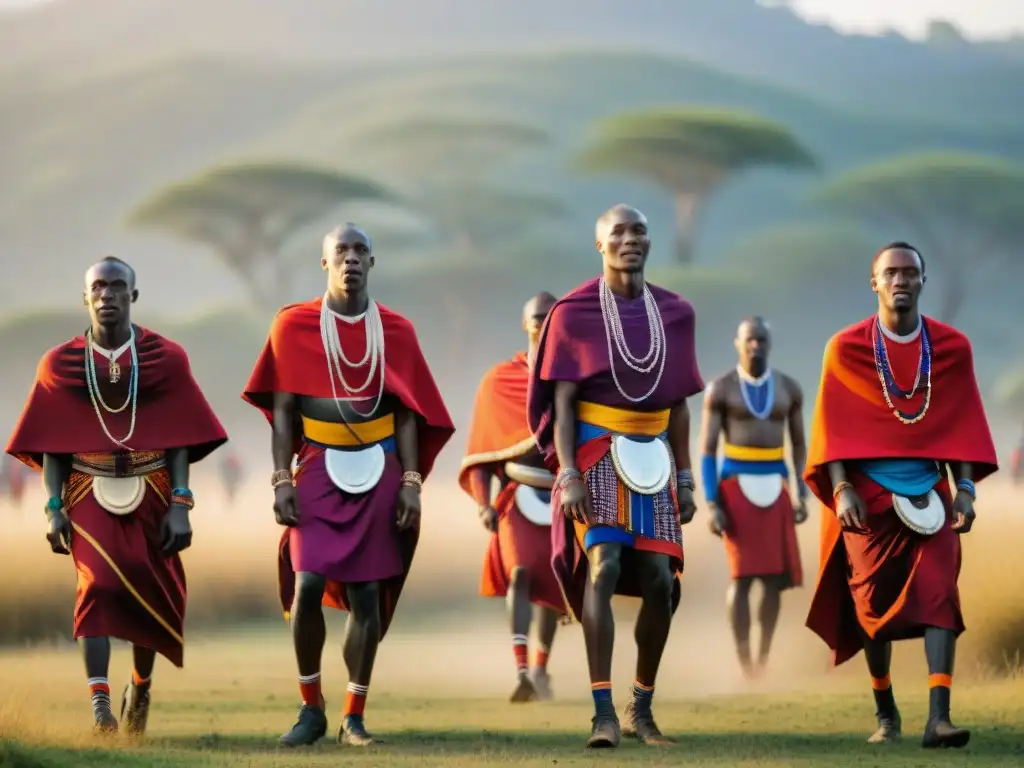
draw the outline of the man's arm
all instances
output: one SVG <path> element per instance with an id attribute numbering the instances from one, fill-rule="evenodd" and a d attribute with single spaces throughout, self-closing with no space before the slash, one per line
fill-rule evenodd
<path id="1" fill-rule="evenodd" d="M 491 503 L 491 491 L 495 474 L 489 465 L 479 465 L 469 470 L 468 480 L 472 497 L 481 508 L 489 507 Z"/>
<path id="2" fill-rule="evenodd" d="M 190 472 L 190 467 L 187 447 L 166 450 L 166 462 L 172 490 L 189 490 Z"/>
<path id="3" fill-rule="evenodd" d="M 947 462 L 949 472 L 952 474 L 955 486 L 959 490 L 965 490 L 974 498 L 975 492 L 973 480 L 973 465 L 969 462 Z"/>
<path id="4" fill-rule="evenodd" d="M 408 408 L 400 407 L 396 415 L 396 447 L 399 460 L 404 473 L 419 473 L 419 457 L 418 426 L 416 414 Z"/>
<path id="5" fill-rule="evenodd" d="M 579 388 L 578 383 L 566 381 L 558 381 L 555 386 L 554 397 L 554 445 L 559 465 L 559 473 L 574 472 L 579 473 L 576 464 L 576 448 L 577 428 L 576 401 Z"/>
<path id="6" fill-rule="evenodd" d="M 65 486 L 71 471 L 71 456 L 62 454 L 44 454 L 42 467 L 43 483 L 48 499 L 62 499 Z M 50 501 L 46 507 L 50 509 Z"/>
<path id="7" fill-rule="evenodd" d="M 691 470 L 690 441 L 690 415 L 687 402 L 683 400 L 671 408 L 667 435 L 669 444 L 672 451 L 677 473 L 687 470 Z"/>
<path id="8" fill-rule="evenodd" d="M 717 501 L 718 482 L 717 473 L 717 455 L 720 436 L 723 430 L 725 415 L 723 388 L 720 382 L 713 382 L 706 391 L 704 399 L 701 437 L 700 442 L 702 454 L 701 465 L 701 480 L 706 502 L 711 504 Z"/>
<path id="9" fill-rule="evenodd" d="M 295 395 L 283 392 L 275 392 L 273 403 L 272 454 L 275 473 L 286 472 L 290 474 L 294 452 L 294 443 L 297 413 Z"/>
<path id="10" fill-rule="evenodd" d="M 802 389 L 796 381 L 786 377 L 791 396 L 791 406 L 788 416 L 788 420 L 793 466 L 793 489 L 801 502 L 806 501 L 807 489 L 803 477 L 807 454 L 805 430 L 802 414 L 803 400 Z"/>

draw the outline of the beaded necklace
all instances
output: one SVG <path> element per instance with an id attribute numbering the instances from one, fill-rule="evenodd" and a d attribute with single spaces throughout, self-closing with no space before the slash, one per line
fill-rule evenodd
<path id="1" fill-rule="evenodd" d="M 739 379 L 741 393 L 746 407 L 751 415 L 760 420 L 766 419 L 771 413 L 774 403 L 775 390 L 774 385 L 774 379 L 770 367 L 761 377 L 754 377 L 746 371 L 741 366 L 737 366 L 737 372 Z M 755 407 L 754 399 L 762 399 L 763 395 L 763 401 L 760 408 Z"/>
<path id="2" fill-rule="evenodd" d="M 880 321 L 876 319 L 873 329 L 873 347 L 875 367 L 878 374 L 886 404 L 901 423 L 909 425 L 914 424 L 922 420 L 929 409 L 932 389 L 931 373 L 932 369 L 932 351 L 926 323 L 921 317 L 921 351 L 916 378 L 913 387 L 908 392 L 899 387 L 894 378 Z M 916 392 L 922 379 L 925 383 L 923 405 L 914 413 L 908 414 L 900 410 L 893 404 L 892 393 L 897 397 L 903 397 L 909 400 Z"/>

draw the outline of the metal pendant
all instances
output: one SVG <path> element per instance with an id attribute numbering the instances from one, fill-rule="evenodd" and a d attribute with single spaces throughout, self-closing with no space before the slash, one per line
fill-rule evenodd
<path id="1" fill-rule="evenodd" d="M 110 383 L 114 384 L 119 382 L 121 377 L 121 365 L 116 361 L 111 358 L 109 369 L 109 379 Z"/>

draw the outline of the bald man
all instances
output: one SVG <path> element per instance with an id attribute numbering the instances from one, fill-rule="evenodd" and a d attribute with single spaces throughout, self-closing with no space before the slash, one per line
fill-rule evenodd
<path id="1" fill-rule="evenodd" d="M 550 493 L 554 478 L 544 465 L 526 420 L 526 401 L 530 367 L 535 359 L 541 328 L 556 298 L 546 291 L 532 298 L 524 307 L 522 325 L 528 339 L 528 349 L 492 367 L 485 374 L 477 390 L 466 453 L 459 472 L 459 485 L 477 504 L 481 522 L 492 535 L 484 563 L 479 593 L 486 597 L 506 597 L 511 626 L 513 649 L 518 681 L 510 699 L 512 703 L 551 698 L 547 664 L 559 617 L 565 613 L 564 601 L 551 566 L 550 528 L 551 524 Z M 538 643 L 531 674 L 528 644 L 533 610 L 530 605 L 537 607 Z M 497 494 L 492 497 L 492 484 L 497 479 Z"/>
<path id="2" fill-rule="evenodd" d="M 185 571 L 180 553 L 192 543 L 190 467 L 227 441 L 227 436 L 192 375 L 187 354 L 177 343 L 132 322 L 131 310 L 139 295 L 134 268 L 116 257 L 107 257 L 86 271 L 83 300 L 91 320 L 86 332 L 48 351 L 40 360 L 35 382 L 6 451 L 31 469 L 40 471 L 47 496 L 48 544 L 55 554 L 70 555 L 78 572 L 73 634 L 82 647 L 96 730 L 102 733 L 117 732 L 120 723 L 112 710 L 109 671 L 112 637 L 132 644 L 133 669 L 121 699 L 120 722 L 129 736 L 143 736 L 148 722 L 152 676 L 158 653 L 179 668 L 184 664 L 184 621 L 187 599 Z"/>
<path id="3" fill-rule="evenodd" d="M 285 747 L 310 745 L 325 735 L 327 725 L 320 673 L 326 634 L 322 605 L 349 611 L 343 650 L 349 678 L 338 741 L 364 747 L 374 742 L 364 723 L 364 709 L 379 642 L 387 631 L 413 558 L 419 534 L 421 486 L 454 429 L 410 322 L 369 297 L 368 277 L 375 264 L 370 236 L 350 223 L 326 235 L 320 264 L 328 279 L 325 297 L 284 307 L 277 315 L 242 397 L 270 422 L 274 471 L 271 476 L 276 522 L 285 527 L 278 552 L 281 607 L 291 622 L 302 702 L 296 724 L 280 740 Z"/>
<path id="4" fill-rule="evenodd" d="M 702 479 L 711 532 L 724 540 L 732 580 L 727 595 L 727 609 L 741 669 L 747 677 L 757 677 L 766 667 L 780 609 L 781 591 L 802 585 L 802 570 L 794 525 L 806 521 L 806 488 L 801 478 L 807 450 L 802 415 L 803 393 L 796 380 L 769 366 L 771 335 L 767 321 L 757 316 L 741 321 L 734 342 L 738 357 L 737 367 L 712 381 L 705 393 L 702 434 Z M 760 628 L 759 649 L 756 661 L 751 658 L 749 592 L 754 581 L 762 583 L 762 596 L 758 614 Z M 793 473 L 786 466 L 784 446 L 787 425 L 791 444 Z M 719 439 L 723 438 L 724 462 L 718 463 Z M 791 494 L 798 499 L 794 506 Z"/>
<path id="5" fill-rule="evenodd" d="M 623 733 L 613 704 L 611 676 L 615 628 L 611 597 L 618 594 L 642 599 L 635 634 L 638 649 L 636 673 L 626 711 L 628 732 L 645 744 L 670 744 L 656 725 L 652 711 L 655 680 L 680 595 L 679 580 L 683 565 L 682 525 L 691 521 L 695 510 L 689 447 L 690 418 L 686 400 L 703 389 L 695 354 L 695 317 L 692 305 L 678 295 L 646 282 L 644 270 L 651 244 L 647 218 L 632 206 L 618 205 L 603 214 L 596 223 L 596 248 L 601 256 L 601 275 L 572 290 L 554 305 L 541 332 L 528 392 L 528 421 L 549 470 L 556 474 L 553 492 L 552 558 L 571 615 L 583 624 L 595 711 L 588 747 L 616 748 Z"/>

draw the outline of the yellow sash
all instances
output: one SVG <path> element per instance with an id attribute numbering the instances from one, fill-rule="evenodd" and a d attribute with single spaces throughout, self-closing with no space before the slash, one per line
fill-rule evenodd
<path id="1" fill-rule="evenodd" d="M 739 446 L 726 443 L 724 446 L 724 455 L 726 458 L 740 461 L 761 462 L 766 462 L 784 460 L 785 456 L 784 447 L 770 448 L 743 446 Z"/>
<path id="2" fill-rule="evenodd" d="M 666 431 L 669 423 L 670 410 L 644 412 L 613 407 L 580 400 L 577 404 L 577 418 L 581 421 L 617 434 L 656 436 Z"/>
<path id="3" fill-rule="evenodd" d="M 322 421 L 302 416 L 302 421 L 305 438 L 313 442 L 330 447 L 354 447 L 363 444 L 374 444 L 395 435 L 395 414 L 391 413 L 368 422 L 346 424 Z"/>

